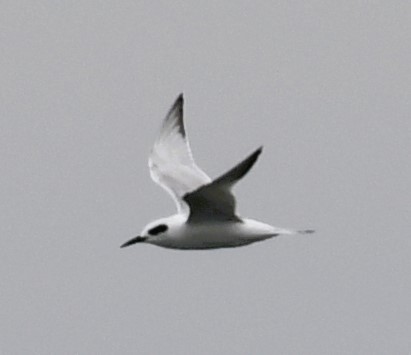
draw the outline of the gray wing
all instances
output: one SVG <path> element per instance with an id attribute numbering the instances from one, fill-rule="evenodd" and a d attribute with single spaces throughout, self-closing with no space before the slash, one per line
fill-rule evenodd
<path id="1" fill-rule="evenodd" d="M 231 190 L 234 184 L 242 178 L 252 167 L 258 158 L 262 151 L 262 146 L 233 168 L 212 182 L 200 187 L 194 191 L 185 195 L 184 199 L 190 207 L 190 212 L 188 220 L 189 223 L 196 223 L 206 221 L 235 221 L 240 222 L 241 220 L 235 213 L 236 202 Z"/>
<path id="2" fill-rule="evenodd" d="M 184 101 L 181 93 L 169 111 L 163 123 L 159 134 L 150 153 L 149 160 L 149 164 L 150 174 L 153 180 L 167 191 L 172 196 L 176 203 L 179 212 L 185 211 L 188 212 L 187 206 L 182 197 L 186 194 L 195 190 L 201 186 L 210 183 L 211 179 L 195 164 L 186 134 L 183 119 L 183 107 Z"/>

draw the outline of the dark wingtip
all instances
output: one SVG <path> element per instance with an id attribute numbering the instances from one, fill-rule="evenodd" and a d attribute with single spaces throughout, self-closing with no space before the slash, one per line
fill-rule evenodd
<path id="1" fill-rule="evenodd" d="M 177 116 L 176 120 L 180 134 L 184 137 L 186 137 L 186 134 L 183 121 L 183 108 L 184 102 L 183 93 L 180 93 L 170 110 L 167 116 L 167 120 L 169 117 L 173 117 Z"/>
<path id="2" fill-rule="evenodd" d="M 177 110 L 181 111 L 182 112 L 184 101 L 183 93 L 180 93 L 175 100 L 175 101 L 170 111 Z"/>
<path id="3" fill-rule="evenodd" d="M 233 168 L 221 176 L 214 180 L 213 184 L 214 183 L 230 184 L 231 185 L 242 178 L 250 170 L 257 160 L 262 151 L 263 146 L 261 146 L 253 152 L 247 157 Z"/>
<path id="4" fill-rule="evenodd" d="M 170 111 L 173 111 L 177 109 L 181 111 L 184 103 L 183 93 L 180 93 L 176 99 Z"/>
<path id="5" fill-rule="evenodd" d="M 251 164 L 250 169 L 255 162 L 258 158 L 260 154 L 261 154 L 263 150 L 263 146 L 258 147 L 253 153 L 251 153 L 247 159 L 250 159 Z"/>

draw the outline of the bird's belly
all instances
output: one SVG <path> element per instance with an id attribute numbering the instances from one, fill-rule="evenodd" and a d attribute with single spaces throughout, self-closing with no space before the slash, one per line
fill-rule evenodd
<path id="1" fill-rule="evenodd" d="M 172 238 L 163 241 L 163 242 L 160 246 L 177 249 L 206 249 L 225 248 L 243 246 L 275 236 L 271 231 L 250 229 L 244 224 L 239 222 L 237 223 L 220 223 L 205 225 L 193 225 L 186 229 L 176 238 Z"/>
<path id="2" fill-rule="evenodd" d="M 247 245 L 258 240 L 227 239 L 226 237 L 217 239 L 212 239 L 202 235 L 199 235 L 192 238 L 185 240 L 183 239 L 162 241 L 156 245 L 167 248 L 176 249 L 192 250 L 197 249 L 197 250 L 208 249 L 226 248 L 242 246 Z"/>

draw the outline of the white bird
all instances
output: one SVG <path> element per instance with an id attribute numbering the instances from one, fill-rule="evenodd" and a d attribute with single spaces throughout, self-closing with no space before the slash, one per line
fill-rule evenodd
<path id="1" fill-rule="evenodd" d="M 140 235 L 125 243 L 120 247 L 125 247 L 136 243 L 143 242 L 167 248 L 180 249 L 208 249 L 234 247 L 246 245 L 280 235 L 287 235 L 299 233 L 312 233 L 312 230 L 296 231 L 278 228 L 255 220 L 240 217 L 235 210 L 236 201 L 231 189 L 252 167 L 262 151 L 262 146 L 237 165 L 213 181 L 195 164 L 185 130 L 183 119 L 183 97 L 181 93 L 166 116 L 149 157 L 149 168 L 152 179 L 169 193 L 176 202 L 178 213 L 169 217 L 159 219 L 150 223 L 145 227 Z"/>

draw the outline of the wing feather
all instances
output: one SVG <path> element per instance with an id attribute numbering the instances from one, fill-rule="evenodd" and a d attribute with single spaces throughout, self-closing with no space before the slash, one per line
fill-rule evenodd
<path id="1" fill-rule="evenodd" d="M 254 165 L 262 151 L 262 147 L 260 147 L 245 159 L 230 170 L 212 182 L 206 185 L 200 187 L 196 190 L 185 195 L 184 199 L 190 207 L 190 212 L 188 220 L 189 223 L 195 223 L 209 221 L 232 221 L 241 222 L 241 218 L 237 216 L 235 211 L 236 205 L 235 197 L 231 191 L 232 186 L 242 178 L 251 168 Z"/>
<path id="2" fill-rule="evenodd" d="M 149 158 L 149 168 L 152 179 L 162 187 L 172 196 L 176 203 L 178 211 L 187 211 L 187 207 L 182 198 L 185 194 L 193 191 L 203 185 L 211 182 L 210 178 L 195 164 L 186 134 L 183 119 L 183 108 L 184 102 L 183 95 L 180 94 L 166 116 L 164 120 L 158 136 L 151 151 Z"/>

